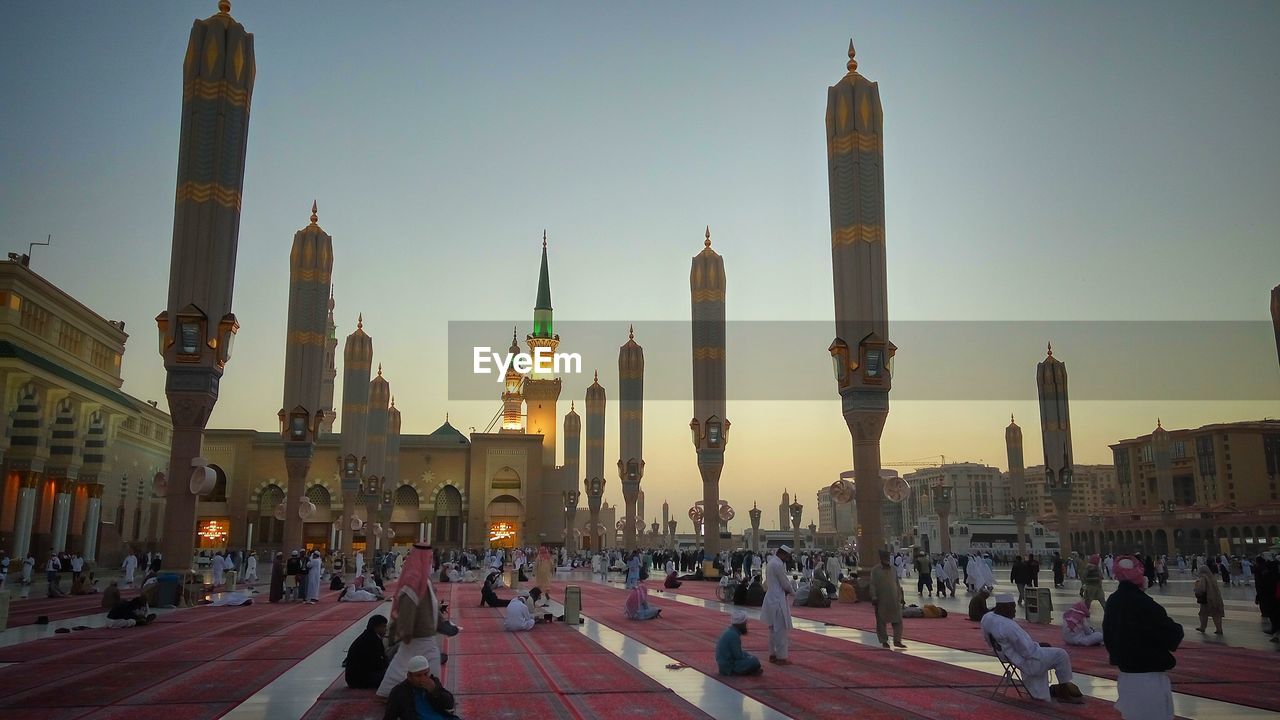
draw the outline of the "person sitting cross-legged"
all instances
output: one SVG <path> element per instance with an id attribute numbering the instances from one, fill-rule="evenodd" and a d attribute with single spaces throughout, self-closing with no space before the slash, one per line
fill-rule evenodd
<path id="1" fill-rule="evenodd" d="M 763 669 L 759 660 L 742 649 L 741 636 L 747 634 L 747 617 L 744 611 L 734 610 L 730 617 L 730 626 L 723 632 L 716 645 L 715 655 L 719 674 L 728 676 L 737 675 L 762 675 Z"/>
<path id="2" fill-rule="evenodd" d="M 1063 617 L 1062 633 L 1064 641 L 1067 645 L 1086 646 L 1102 645 L 1104 641 L 1103 633 L 1093 628 L 1089 622 L 1089 604 L 1082 600 L 1076 603 L 1064 612 Z"/>
<path id="3" fill-rule="evenodd" d="M 1065 650 L 1037 643 L 1016 621 L 1016 599 L 1012 594 L 997 594 L 995 608 L 981 619 L 981 627 L 984 634 L 996 642 L 1005 658 L 1020 671 L 1026 688 L 1033 698 L 1046 701 L 1053 697 L 1068 703 L 1083 703 L 1082 693 L 1072 681 L 1070 657 Z M 1048 682 L 1048 672 L 1051 668 L 1055 671 L 1059 684 L 1051 687 Z"/>
<path id="4" fill-rule="evenodd" d="M 647 589 L 644 582 L 640 580 L 628 596 L 624 608 L 624 614 L 631 620 L 647 620 L 657 618 L 662 609 L 651 607 L 647 601 Z"/>
<path id="5" fill-rule="evenodd" d="M 391 689 L 382 720 L 448 720 L 458 718 L 453 712 L 455 706 L 454 696 L 443 687 L 437 677 L 431 674 L 429 661 L 426 656 L 413 656 L 408 660 L 406 679 Z"/>
<path id="6" fill-rule="evenodd" d="M 388 619 L 380 614 L 375 614 L 368 620 L 366 628 L 351 644 L 343 664 L 345 671 L 345 682 L 349 688 L 376 689 L 381 683 L 389 664 L 383 639 L 388 634 Z"/>

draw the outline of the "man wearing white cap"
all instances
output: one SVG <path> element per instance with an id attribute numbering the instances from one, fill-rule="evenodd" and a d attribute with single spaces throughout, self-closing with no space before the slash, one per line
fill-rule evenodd
<path id="1" fill-rule="evenodd" d="M 743 610 L 734 610 L 730 616 L 731 625 L 723 632 L 717 643 L 715 654 L 719 674 L 728 676 L 737 675 L 756 675 L 764 672 L 758 658 L 742 651 L 741 636 L 747 634 L 747 616 Z"/>
<path id="2" fill-rule="evenodd" d="M 762 619 L 770 629 L 769 643 L 770 661 L 782 665 L 791 664 L 788 659 L 789 649 L 789 631 L 792 626 L 788 597 L 795 592 L 787 573 L 786 566 L 792 559 L 791 548 L 783 544 L 768 560 L 765 571 L 765 579 L 766 591 L 762 606 Z"/>
<path id="3" fill-rule="evenodd" d="M 388 697 L 384 720 L 415 720 L 426 717 L 456 717 L 453 713 L 455 702 L 452 694 L 442 687 L 437 677 L 431 673 L 430 663 L 426 657 L 417 654 L 408 660 L 406 679 L 395 686 Z"/>
<path id="4" fill-rule="evenodd" d="M 1069 656 L 1065 650 L 1037 643 L 1014 619 L 1016 612 L 1016 598 L 1010 593 L 997 594 L 995 608 L 982 617 L 981 626 L 984 635 L 998 645 L 1001 654 L 1021 672 L 1027 690 L 1034 698 L 1047 701 L 1052 697 L 1068 703 L 1082 703 L 1082 693 L 1072 681 L 1072 672 Z M 1060 684 L 1050 687 L 1048 681 L 1048 672 L 1053 669 Z"/>

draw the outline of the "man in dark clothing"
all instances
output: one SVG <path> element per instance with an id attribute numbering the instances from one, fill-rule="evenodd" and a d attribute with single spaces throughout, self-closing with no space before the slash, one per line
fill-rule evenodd
<path id="1" fill-rule="evenodd" d="M 481 607 L 506 607 L 510 604 L 510 599 L 498 597 L 493 587 L 500 574 L 496 571 L 490 573 L 482 585 L 481 594 L 482 592 Z"/>
<path id="2" fill-rule="evenodd" d="M 446 720 L 457 717 L 452 713 L 456 703 L 452 694 L 442 687 L 438 679 L 430 673 L 428 660 L 423 656 L 415 656 L 408 661 L 406 680 L 395 686 L 389 694 L 383 720 Z"/>
<path id="3" fill-rule="evenodd" d="M 1055 552 L 1052 567 L 1054 587 L 1059 588 L 1064 587 L 1065 575 L 1065 567 L 1064 562 L 1059 553 Z"/>
<path id="4" fill-rule="evenodd" d="M 1134 556 L 1123 556 L 1115 561 L 1113 571 L 1120 586 L 1106 601 L 1103 628 L 1104 643 L 1109 653 L 1110 664 L 1119 667 L 1116 708 L 1123 717 L 1173 717 L 1172 691 L 1167 672 L 1177 664 L 1173 655 L 1183 638 L 1183 627 L 1169 618 L 1166 610 L 1143 591 L 1146 580 L 1142 563 Z"/>
<path id="5" fill-rule="evenodd" d="M 359 689 L 376 689 L 381 683 L 388 666 L 385 647 L 382 638 L 387 635 L 388 619 L 380 614 L 376 614 L 369 619 L 365 630 L 351 643 L 343 663 L 345 670 L 345 680 L 348 687 Z"/>

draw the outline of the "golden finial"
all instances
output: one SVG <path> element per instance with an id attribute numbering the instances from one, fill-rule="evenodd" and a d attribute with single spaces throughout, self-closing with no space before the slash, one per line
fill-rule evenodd
<path id="1" fill-rule="evenodd" d="M 1161 419 L 1158 417 L 1157 429 L 1162 429 Z"/>
<path id="2" fill-rule="evenodd" d="M 362 313 L 358 313 L 358 321 L 357 330 L 362 330 L 363 326 L 363 318 Z"/>
<path id="3" fill-rule="evenodd" d="M 543 237 L 543 249 L 545 250 L 547 246 L 547 233 L 545 229 L 544 228 Z"/>
<path id="4" fill-rule="evenodd" d="M 634 339 L 634 326 L 635 325 L 631 324 L 629 330 L 629 339 Z"/>
<path id="5" fill-rule="evenodd" d="M 574 401 L 571 401 L 571 412 L 574 412 L 575 410 L 575 405 Z"/>
<path id="6" fill-rule="evenodd" d="M 1053 355 L 1052 346 L 1051 341 L 1049 341 L 1047 347 L 1047 351 L 1048 357 L 1052 357 Z"/>
<path id="7" fill-rule="evenodd" d="M 1011 424 L 1016 424 L 1014 419 L 1014 415 L 1012 412 L 1010 417 L 1011 421 Z"/>
<path id="8" fill-rule="evenodd" d="M 231 9 L 231 5 L 229 0 L 219 0 L 218 7 L 220 14 L 229 14 Z"/>
<path id="9" fill-rule="evenodd" d="M 709 248 L 711 244 L 710 238 L 709 225 L 706 228 L 705 235 L 704 246 Z"/>
<path id="10" fill-rule="evenodd" d="M 851 73 L 856 72 L 858 64 L 855 58 L 855 48 L 852 39 L 850 39 L 849 44 L 847 70 Z"/>
<path id="11" fill-rule="evenodd" d="M 598 383 L 598 371 L 597 369 L 594 373 L 593 381 L 594 383 Z"/>
<path id="12" fill-rule="evenodd" d="M 316 225 L 318 220 L 317 210 L 318 210 L 316 201 L 314 199 L 311 211 L 310 222 L 312 225 Z"/>
<path id="13" fill-rule="evenodd" d="M 393 409 L 395 406 L 395 399 L 393 395 L 391 398 L 391 402 L 390 404 Z"/>
<path id="14" fill-rule="evenodd" d="M 450 422 L 449 421 L 449 414 L 450 413 L 446 412 L 446 423 Z"/>
<path id="15" fill-rule="evenodd" d="M 377 374 L 378 374 L 378 378 L 382 376 L 382 365 L 383 364 L 379 363 Z"/>

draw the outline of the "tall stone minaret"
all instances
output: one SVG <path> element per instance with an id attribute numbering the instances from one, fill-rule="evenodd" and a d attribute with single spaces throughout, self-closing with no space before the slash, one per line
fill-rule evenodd
<path id="1" fill-rule="evenodd" d="M 307 478 L 313 461 L 315 442 L 326 413 L 321 397 L 325 365 L 324 341 L 326 329 L 326 308 L 333 262 L 331 237 L 318 226 L 317 206 L 313 203 L 309 226 L 295 233 L 290 256 L 290 285 L 286 341 L 283 404 L 279 413 L 288 481 L 284 533 L 284 548 L 302 547 L 304 518 L 300 516 L 299 509 L 307 488 Z"/>
<path id="2" fill-rule="evenodd" d="M 501 397 L 503 405 L 503 417 L 499 433 L 523 433 L 523 401 L 522 386 L 524 379 L 522 374 L 516 370 L 513 362 L 504 376 L 504 391 Z M 519 348 L 516 337 L 516 332 L 513 328 L 513 335 L 511 344 L 508 350 L 512 356 L 519 352 Z"/>
<path id="3" fill-rule="evenodd" d="M 566 514 L 566 529 L 565 548 L 571 552 L 576 551 L 575 539 L 573 531 L 576 526 L 576 513 L 581 494 L 577 489 L 578 478 L 582 477 L 580 468 L 581 446 L 581 420 L 571 401 L 571 409 L 564 419 L 565 448 L 563 470 L 564 495 Z"/>
<path id="4" fill-rule="evenodd" d="M 395 503 L 395 494 L 401 483 L 399 471 L 399 458 L 401 442 L 401 434 L 402 420 L 400 410 L 396 407 L 394 397 L 391 397 L 388 412 L 388 422 L 386 438 L 385 471 L 385 477 L 384 488 L 389 489 L 391 493 L 391 503 L 384 509 L 386 516 L 384 522 L 389 528 L 391 516 Z M 420 539 L 416 537 L 404 539 L 407 543 Z"/>
<path id="5" fill-rule="evenodd" d="M 1070 507 L 1073 487 L 1073 462 L 1066 366 L 1054 356 L 1049 343 L 1046 359 L 1037 365 L 1036 376 L 1041 415 L 1044 461 L 1046 469 L 1046 489 L 1054 502 L 1059 521 L 1058 530 L 1062 557 L 1070 557 L 1071 549 Z"/>
<path id="6" fill-rule="evenodd" d="M 166 374 L 166 392 L 173 428 L 167 475 L 168 479 L 162 546 L 164 569 L 188 573 L 196 532 L 196 495 L 189 492 L 187 480 L 192 474 L 192 459 L 200 455 L 205 426 L 216 403 L 225 364 L 230 358 L 231 340 L 239 326 L 232 310 L 232 301 L 251 98 L 256 74 L 253 36 L 231 17 L 229 1 L 220 0 L 217 14 L 193 24 L 183 64 L 183 94 L 169 288 L 166 307 L 157 317 Z"/>
<path id="7" fill-rule="evenodd" d="M 369 384 L 369 408 L 367 422 L 367 447 L 368 463 L 365 475 L 365 500 L 371 524 L 382 524 L 380 508 L 384 510 L 383 493 L 387 488 L 385 484 L 386 478 L 387 436 L 389 417 L 390 386 L 382 374 L 382 368 L 380 363 L 377 374 Z M 365 537 L 370 547 L 385 547 L 373 528 L 366 528 Z"/>
<path id="8" fill-rule="evenodd" d="M 321 426 L 324 435 L 332 434 L 334 423 L 337 417 L 337 412 L 334 403 L 336 374 L 336 353 L 337 349 L 336 326 L 334 317 L 335 301 L 331 284 L 329 300 L 327 304 L 328 310 L 326 323 L 325 346 L 325 365 L 321 387 L 321 402 L 326 414 Z"/>
<path id="9" fill-rule="evenodd" d="M 725 316 L 726 279 L 723 258 L 712 249 L 708 225 L 704 238 L 704 249 L 692 259 L 690 278 L 692 314 L 693 378 L 694 414 L 690 424 L 697 455 L 697 463 L 703 485 L 704 515 L 704 555 L 708 568 L 719 550 L 719 482 L 730 423 L 726 417 Z"/>
<path id="10" fill-rule="evenodd" d="M 860 566 L 866 571 L 878 563 L 878 551 L 884 547 L 880 442 L 888 411 L 892 361 L 896 348 L 889 340 L 886 283 L 883 116 L 877 85 L 858 73 L 853 42 L 849 44 L 846 76 L 829 88 L 825 119 L 826 128 L 836 336 L 829 348 L 834 362 L 843 415 L 852 436 Z"/>
<path id="11" fill-rule="evenodd" d="M 627 550 L 635 550 L 637 531 L 642 532 L 643 517 L 637 503 L 644 471 L 643 448 L 643 388 L 644 360 L 643 349 L 634 339 L 634 327 L 629 330 L 629 340 L 620 347 L 618 359 L 619 377 L 619 406 L 620 458 L 617 464 L 625 502 L 623 541 Z"/>
<path id="12" fill-rule="evenodd" d="M 1023 437 L 1021 429 L 1014 421 L 1011 413 L 1011 421 L 1006 430 L 1006 440 L 1007 456 L 1010 479 L 1010 488 L 1011 510 L 1017 527 L 1018 543 L 1018 555 L 1026 557 L 1026 535 L 1027 505 L 1025 485 L 1025 469 L 1023 447 Z M 949 533 L 944 528 L 942 537 L 949 537 Z M 1035 511 L 1040 514 L 1037 507 Z"/>
<path id="13" fill-rule="evenodd" d="M 554 331 L 548 264 L 546 235 L 544 231 L 538 289 L 534 312 L 534 331 L 525 338 L 531 354 L 536 358 L 540 348 L 547 353 L 544 367 L 534 367 L 525 379 L 524 392 L 527 414 L 526 433 L 543 435 L 542 451 L 542 465 L 547 468 L 556 466 L 557 424 L 559 418 L 556 407 L 562 384 L 561 378 L 555 377 L 550 359 L 559 346 L 559 337 Z"/>
<path id="14" fill-rule="evenodd" d="M 784 490 L 779 508 L 779 530 L 788 530 L 790 527 L 790 512 L 789 507 L 791 500 L 789 494 L 785 488 Z"/>
<path id="15" fill-rule="evenodd" d="M 1161 512 L 1167 544 L 1162 552 L 1158 546 L 1156 550 L 1171 556 L 1177 553 L 1175 545 L 1175 531 L 1173 520 L 1176 507 L 1174 486 L 1172 474 L 1172 447 L 1170 433 L 1162 427 L 1159 418 L 1156 429 L 1151 433 L 1151 451 L 1156 473 L 1156 486 L 1158 506 Z"/>
<path id="16" fill-rule="evenodd" d="M 342 548 L 348 558 L 353 557 L 353 540 L 355 532 L 351 526 L 352 520 L 358 516 L 357 506 L 367 464 L 367 420 L 369 408 L 369 394 L 373 349 L 373 340 L 363 329 L 362 313 L 358 318 L 356 330 L 346 338 L 344 349 L 344 389 L 342 411 L 340 454 L 338 461 L 343 498 Z M 366 512 L 363 519 L 370 525 L 373 521 Z"/>
<path id="17" fill-rule="evenodd" d="M 586 390 L 586 439 L 585 462 L 586 477 L 584 481 L 584 488 L 587 494 L 590 519 L 589 529 L 592 549 L 599 551 L 604 533 L 611 533 L 613 528 L 607 528 L 602 532 L 599 527 L 602 496 L 605 485 L 604 472 L 604 447 L 606 394 L 604 388 L 598 383 L 598 373 L 596 373 L 592 385 Z"/>
<path id="18" fill-rule="evenodd" d="M 1278 285 L 1271 291 L 1271 301 L 1270 308 L 1273 321 L 1273 328 L 1276 341 L 1277 353 L 1277 360 L 1280 361 L 1280 285 Z"/>

